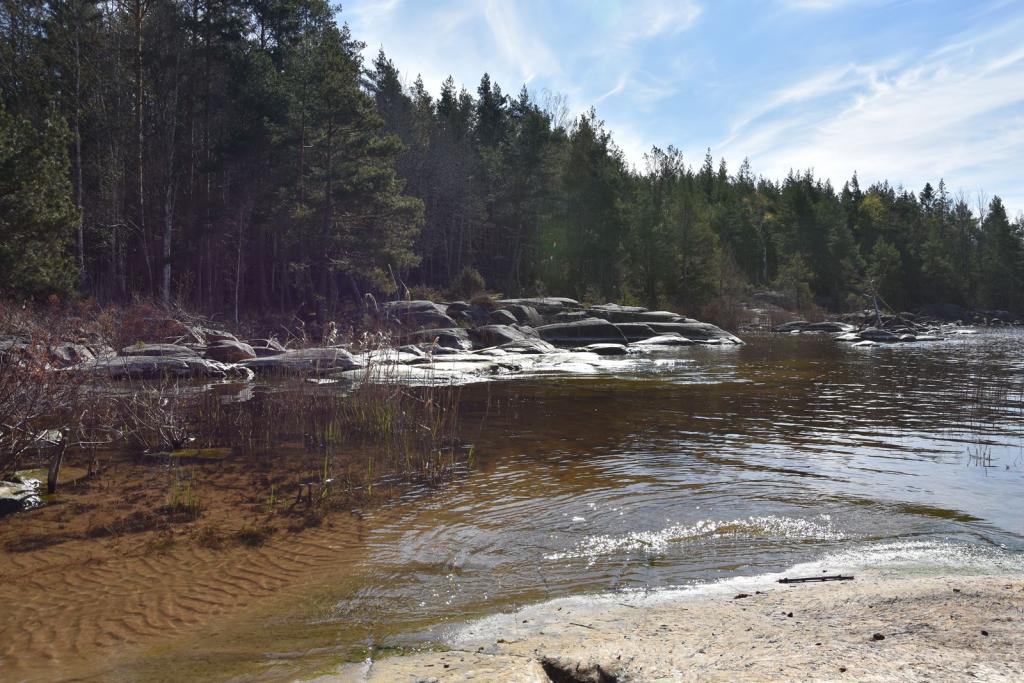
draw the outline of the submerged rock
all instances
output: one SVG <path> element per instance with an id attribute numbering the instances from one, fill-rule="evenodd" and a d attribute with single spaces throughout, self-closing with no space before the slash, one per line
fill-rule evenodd
<path id="1" fill-rule="evenodd" d="M 877 328 L 868 328 L 860 331 L 858 334 L 861 339 L 877 342 L 886 343 L 894 343 L 900 341 L 900 337 L 889 331 Z"/>

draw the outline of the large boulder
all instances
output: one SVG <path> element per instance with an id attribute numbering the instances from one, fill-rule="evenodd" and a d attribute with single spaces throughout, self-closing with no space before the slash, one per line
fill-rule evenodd
<path id="1" fill-rule="evenodd" d="M 414 344 L 432 345 L 436 342 L 437 346 L 459 350 L 471 350 L 473 345 L 467 330 L 462 328 L 455 327 L 443 329 L 429 329 L 417 331 L 407 335 L 406 340 Z"/>
<path id="2" fill-rule="evenodd" d="M 659 334 L 676 333 L 693 341 L 703 343 L 728 343 L 739 344 L 743 343 L 739 338 L 716 326 L 709 323 L 697 322 L 681 322 L 677 323 L 649 323 L 650 327 Z"/>
<path id="3" fill-rule="evenodd" d="M 537 298 L 525 298 L 503 299 L 496 302 L 497 306 L 503 308 L 512 305 L 522 305 L 531 307 L 538 311 L 545 319 L 549 319 L 563 311 L 582 310 L 582 306 L 577 300 L 561 297 L 539 297 Z"/>
<path id="4" fill-rule="evenodd" d="M 520 328 L 507 325 L 486 325 L 468 331 L 470 336 L 476 348 L 485 348 L 498 346 L 512 342 L 522 341 L 528 339 L 536 338 L 537 334 L 530 328 Z"/>
<path id="5" fill-rule="evenodd" d="M 517 322 L 522 325 L 526 325 L 532 327 L 537 327 L 543 325 L 544 321 L 537 309 L 532 306 L 520 304 L 508 304 L 502 307 L 514 316 Z"/>
<path id="6" fill-rule="evenodd" d="M 205 357 L 217 361 L 225 363 L 236 363 L 245 360 L 253 359 L 257 357 L 255 350 L 249 345 L 243 342 L 227 340 L 221 340 L 207 346 L 204 353 Z"/>
<path id="7" fill-rule="evenodd" d="M 615 325 L 616 327 L 629 342 L 639 341 L 645 339 L 658 335 L 648 324 L 642 323 L 620 323 Z"/>
<path id="8" fill-rule="evenodd" d="M 344 349 L 332 347 L 312 348 L 290 351 L 277 355 L 242 361 L 240 365 L 251 370 L 257 374 L 311 376 L 321 376 L 336 372 L 360 368 L 364 365 Z"/>
<path id="9" fill-rule="evenodd" d="M 627 344 L 627 340 L 617 327 L 608 321 L 596 318 L 564 323 L 557 323 L 540 327 L 536 330 L 544 340 L 555 344 L 576 346 L 588 344 L 603 343 L 610 343 Z"/>
<path id="10" fill-rule="evenodd" d="M 596 354 L 600 356 L 619 356 L 626 355 L 630 352 L 626 345 L 611 343 L 600 343 L 596 344 L 592 344 L 574 349 L 576 351 L 587 352 Z"/>
<path id="11" fill-rule="evenodd" d="M 95 378 L 105 378 L 115 380 L 129 379 L 134 380 L 245 377 L 249 375 L 243 371 L 238 371 L 232 366 L 194 356 L 120 356 L 105 358 L 99 358 L 71 367 L 68 371 L 84 372 Z"/>
<path id="12" fill-rule="evenodd" d="M 488 323 L 498 325 L 515 325 L 520 322 L 513 313 L 508 310 L 502 309 L 491 311 L 488 317 Z"/>
<path id="13" fill-rule="evenodd" d="M 617 304 L 609 303 L 591 307 L 588 312 L 593 316 L 615 323 L 628 323 L 632 322 L 647 323 L 653 322 L 657 323 L 678 322 L 684 320 L 684 316 L 670 311 L 650 311 L 644 307 L 622 306 Z"/>
<path id="14" fill-rule="evenodd" d="M 198 357 L 198 353 L 193 349 L 185 346 L 174 344 L 155 343 L 151 344 L 142 343 L 122 348 L 119 355 L 123 357 L 175 357 L 179 358 Z"/>
<path id="15" fill-rule="evenodd" d="M 387 320 L 404 328 L 409 329 L 449 328 L 457 326 L 456 321 L 448 315 L 446 306 L 425 300 L 417 300 L 415 301 L 396 301 L 383 303 L 380 308 Z"/>

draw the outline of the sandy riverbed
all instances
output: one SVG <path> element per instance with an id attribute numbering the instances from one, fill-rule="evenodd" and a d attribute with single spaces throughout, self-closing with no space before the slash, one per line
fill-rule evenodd
<path id="1" fill-rule="evenodd" d="M 947 680 L 1024 681 L 1024 576 L 993 576 L 900 578 L 866 574 L 853 581 L 779 585 L 774 578 L 729 583 L 712 590 L 618 595 L 560 600 L 479 621 L 453 632 L 447 639 L 450 649 L 348 665 L 317 681 L 587 681 L 887 681 Z"/>

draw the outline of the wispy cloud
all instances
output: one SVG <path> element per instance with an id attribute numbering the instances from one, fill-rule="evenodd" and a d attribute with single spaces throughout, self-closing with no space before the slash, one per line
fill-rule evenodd
<path id="1" fill-rule="evenodd" d="M 812 168 L 838 182 L 856 170 L 869 179 L 889 178 L 916 186 L 938 178 L 978 178 L 978 169 L 1003 167 L 1013 159 L 1024 158 L 1024 136 L 1019 125 L 1024 95 L 1024 50 L 1008 41 L 979 53 L 979 40 L 962 39 L 915 60 L 830 68 L 775 92 L 765 104 L 738 118 L 720 149 L 730 156 L 751 155 L 756 166 L 769 175 L 779 176 L 791 168 Z"/>
<path id="2" fill-rule="evenodd" d="M 514 4 L 500 0 L 486 0 L 483 4 L 483 13 L 496 45 L 507 62 L 517 70 L 523 82 L 528 83 L 539 75 L 550 77 L 557 76 L 560 70 L 557 59 L 535 30 L 526 30 Z"/>

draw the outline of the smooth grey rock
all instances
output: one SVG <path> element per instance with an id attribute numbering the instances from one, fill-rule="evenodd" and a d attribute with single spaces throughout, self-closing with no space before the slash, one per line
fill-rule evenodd
<path id="1" fill-rule="evenodd" d="M 803 320 L 795 320 L 797 321 L 792 321 L 778 325 L 772 328 L 772 331 L 778 333 L 788 333 L 796 331 L 803 331 L 807 326 L 811 324 L 809 321 Z"/>
<path id="2" fill-rule="evenodd" d="M 95 354 L 87 347 L 81 344 L 68 342 L 55 345 L 49 349 L 51 357 L 57 361 L 61 366 L 67 366 L 91 360 L 95 358 Z"/>
<path id="3" fill-rule="evenodd" d="M 604 343 L 627 344 L 627 340 L 614 324 L 601 319 L 594 318 L 574 322 L 553 324 L 540 327 L 537 331 L 543 339 L 554 344 L 573 345 Z"/>
<path id="4" fill-rule="evenodd" d="M 405 336 L 406 340 L 414 344 L 435 345 L 458 350 L 471 350 L 473 346 L 468 330 L 461 328 L 454 327 L 442 329 L 429 329 L 413 332 Z"/>
<path id="5" fill-rule="evenodd" d="M 495 303 L 500 307 L 504 307 L 507 305 L 522 305 L 531 307 L 538 311 L 543 317 L 548 318 L 564 311 L 579 310 L 583 307 L 577 300 L 561 297 L 537 297 L 535 298 L 517 298 L 500 300 Z"/>
<path id="6" fill-rule="evenodd" d="M 531 328 L 522 329 L 506 325 L 486 325 L 469 331 L 469 335 L 477 348 L 486 348 L 533 338 L 536 338 L 536 334 Z"/>
<path id="7" fill-rule="evenodd" d="M 619 323 L 614 325 L 620 331 L 627 341 L 632 342 L 641 340 L 656 336 L 657 334 L 648 324 L 642 323 Z"/>
<path id="8" fill-rule="evenodd" d="M 687 346 L 694 345 L 695 342 L 677 333 L 668 333 L 633 342 L 632 346 Z"/>
<path id="9" fill-rule="evenodd" d="M 249 345 L 243 342 L 227 340 L 221 340 L 207 346 L 204 354 L 206 358 L 225 363 L 236 363 L 245 360 L 253 359 L 257 357 L 255 350 Z"/>
<path id="10" fill-rule="evenodd" d="M 629 350 L 624 344 L 604 343 L 597 343 L 574 349 L 583 352 L 587 352 L 594 353 L 600 356 L 620 356 L 629 354 Z"/>
<path id="11" fill-rule="evenodd" d="M 100 358 L 73 366 L 66 371 L 86 372 L 93 377 L 117 380 L 129 379 L 138 380 L 176 378 L 182 379 L 197 378 L 223 378 L 237 375 L 232 366 L 195 356 L 119 356 L 108 358 Z"/>
<path id="12" fill-rule="evenodd" d="M 155 344 L 139 344 L 126 347 L 121 350 L 119 355 L 123 357 L 198 357 L 198 353 L 193 349 L 182 345 L 153 343 Z"/>
<path id="13" fill-rule="evenodd" d="M 518 323 L 522 325 L 527 325 L 531 327 L 537 327 L 543 325 L 544 321 L 537 309 L 531 306 L 520 304 L 510 304 L 502 307 L 513 315 Z"/>
<path id="14" fill-rule="evenodd" d="M 826 321 L 822 322 L 807 324 L 803 330 L 805 332 L 844 333 L 854 330 L 853 326 L 844 323 L 833 321 Z"/>
<path id="15" fill-rule="evenodd" d="M 591 307 L 588 312 L 593 316 L 607 320 L 614 323 L 624 323 L 637 322 L 641 323 L 676 322 L 683 321 L 685 317 L 677 313 L 668 311 L 651 311 L 642 307 L 620 306 L 616 304 L 605 304 Z"/>
<path id="16" fill-rule="evenodd" d="M 886 330 L 875 328 L 868 328 L 858 332 L 858 336 L 863 340 L 867 340 L 875 342 L 886 343 L 895 343 L 899 341 L 899 337 L 895 334 Z"/>
<path id="17" fill-rule="evenodd" d="M 273 355 L 277 355 L 286 351 L 285 347 L 273 339 L 255 339 L 246 342 L 253 350 L 257 357 L 264 357 Z"/>
<path id="18" fill-rule="evenodd" d="M 508 342 L 497 347 L 510 353 L 514 353 L 526 355 L 530 355 L 554 353 L 559 349 L 550 343 L 538 338 L 536 339 L 531 338 L 516 341 Z"/>
<path id="19" fill-rule="evenodd" d="M 511 311 L 504 309 L 499 309 L 491 312 L 488 316 L 488 324 L 505 325 L 514 325 L 520 322 Z"/>
<path id="20" fill-rule="evenodd" d="M 332 347 L 313 348 L 289 351 L 283 354 L 244 361 L 239 364 L 250 369 L 257 374 L 275 374 L 309 376 L 322 376 L 332 373 L 361 368 L 364 364 L 360 362 L 344 349 Z"/>
<path id="21" fill-rule="evenodd" d="M 38 507 L 41 503 L 39 492 L 39 482 L 32 480 L 24 482 L 18 482 L 0 481 L 0 516 Z"/>
<path id="22" fill-rule="evenodd" d="M 649 325 L 655 332 L 662 334 L 675 332 L 695 342 L 706 343 L 713 340 L 719 340 L 724 343 L 743 344 L 739 338 L 716 326 L 709 323 L 697 322 L 679 322 L 677 323 L 650 323 Z"/>
<path id="23" fill-rule="evenodd" d="M 457 326 L 456 321 L 446 314 L 447 307 L 443 305 L 424 300 L 415 301 L 400 301 L 384 302 L 380 307 L 387 320 L 404 328 L 411 329 L 450 328 Z"/>

